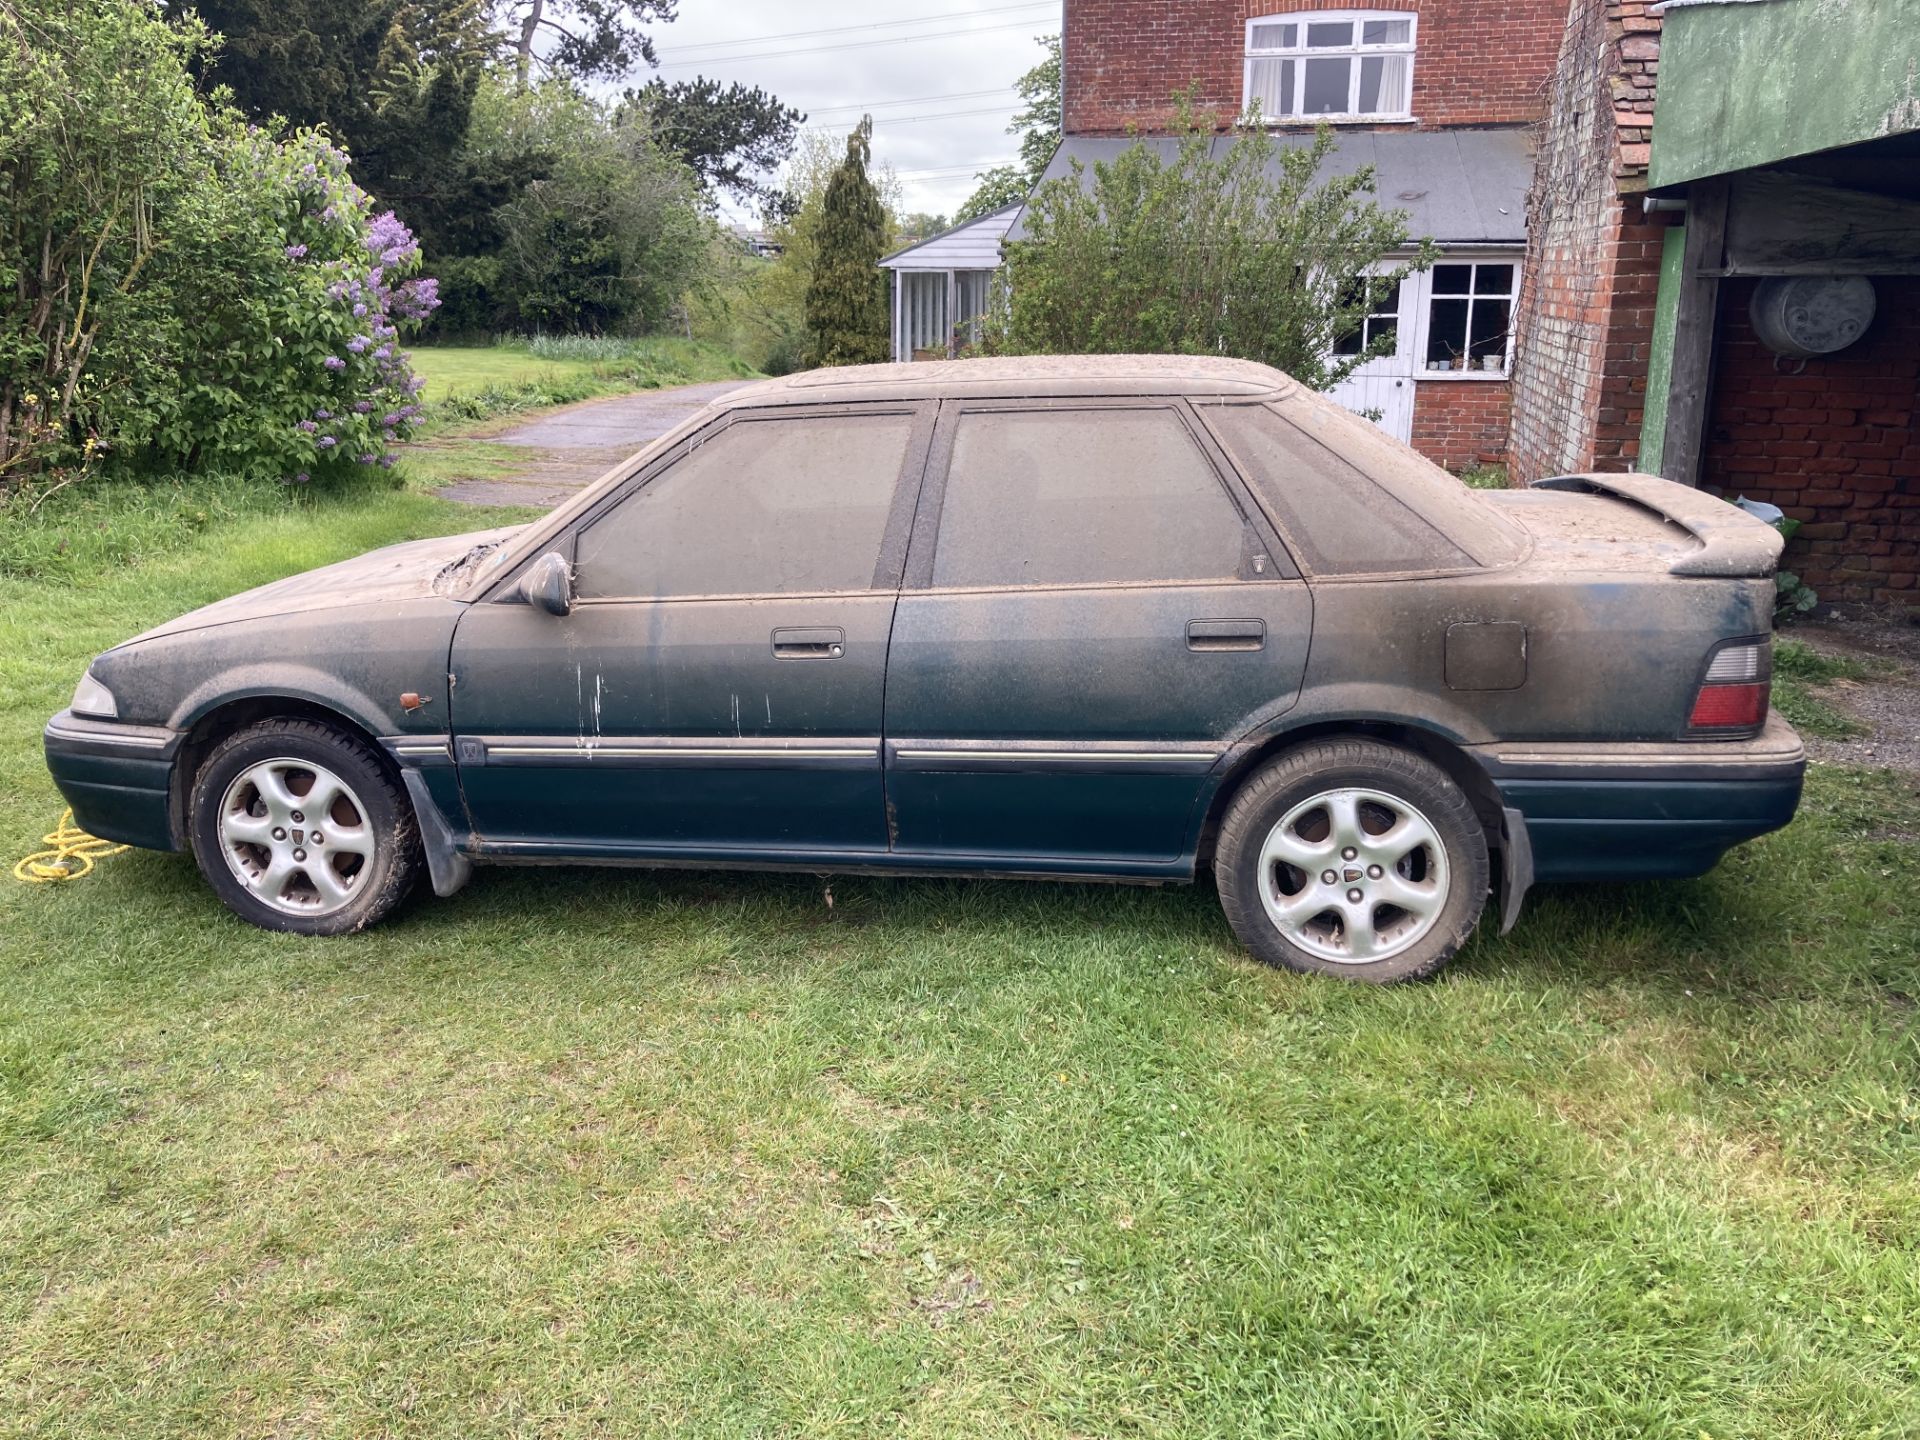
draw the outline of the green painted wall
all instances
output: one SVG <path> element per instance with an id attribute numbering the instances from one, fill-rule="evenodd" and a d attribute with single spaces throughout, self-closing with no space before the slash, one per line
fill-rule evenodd
<path id="1" fill-rule="evenodd" d="M 1657 188 L 1894 134 L 1920 131 L 1920 0 L 1759 0 L 1755 3 L 1682 3 L 1666 11 L 1660 45 L 1659 72 L 1649 183 Z"/>
<path id="2" fill-rule="evenodd" d="M 1674 226 L 1664 232 L 1660 277 L 1651 339 L 1638 468 L 1645 473 L 1660 474 L 1665 433 L 1685 235 L 1684 226 Z"/>

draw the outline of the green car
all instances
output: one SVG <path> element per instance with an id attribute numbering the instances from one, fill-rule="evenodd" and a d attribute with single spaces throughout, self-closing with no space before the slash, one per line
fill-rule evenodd
<path id="1" fill-rule="evenodd" d="M 384 917 L 425 873 L 444 897 L 484 864 L 596 863 L 1187 882 L 1210 871 L 1234 931 L 1263 961 L 1377 982 L 1431 974 L 1459 948 L 1492 898 L 1510 928 L 1531 882 L 1699 875 L 1730 846 L 1788 823 L 1802 790 L 1803 747 L 1768 705 L 1776 532 L 1723 502 L 1648 475 L 1585 475 L 1502 492 L 1474 492 L 1355 416 L 1265 366 L 1183 357 L 955 361 L 814 372 L 733 392 L 540 521 L 516 529 L 395 546 L 205 607 L 100 655 L 45 735 L 48 765 L 83 827 L 114 841 L 193 853 L 213 891 L 248 922 L 308 934 L 351 933 Z"/>

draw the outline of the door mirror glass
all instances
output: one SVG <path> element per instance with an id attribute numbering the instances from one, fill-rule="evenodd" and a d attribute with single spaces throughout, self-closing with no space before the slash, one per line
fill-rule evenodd
<path id="1" fill-rule="evenodd" d="M 540 557 L 525 573 L 519 587 L 521 596 L 530 604 L 555 616 L 564 616 L 570 613 L 574 599 L 572 567 L 561 554 L 550 552 Z"/>

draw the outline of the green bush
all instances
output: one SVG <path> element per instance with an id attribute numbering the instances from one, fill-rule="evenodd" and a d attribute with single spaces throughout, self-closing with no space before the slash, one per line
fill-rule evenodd
<path id="1" fill-rule="evenodd" d="M 397 337 L 437 304 L 433 282 L 408 279 L 420 257 L 410 232 L 351 182 L 345 155 L 312 131 L 278 137 L 195 92 L 187 67 L 211 42 L 196 20 L 169 25 L 140 0 L 8 0 L 0 6 L 0 91 L 9 97 L 0 142 L 0 477 L 58 484 L 103 461 L 127 470 L 198 466 L 306 479 L 316 468 L 380 461 L 417 414 L 415 383 Z"/>
<path id="2" fill-rule="evenodd" d="M 1410 246 L 1406 212 L 1377 206 L 1371 166 L 1341 176 L 1320 174 L 1335 141 L 1324 123 L 1310 144 L 1283 147 L 1252 117 L 1218 152 L 1212 121 L 1196 117 L 1189 95 L 1176 98 L 1173 154 L 1137 142 L 1112 159 L 1040 185 L 1025 210 L 1026 239 L 1008 244 L 986 324 L 985 348 L 998 354 L 1133 353 L 1234 356 L 1275 365 L 1314 389 L 1328 389 L 1391 342 L 1385 335 L 1359 354 L 1337 355 L 1337 341 L 1357 330 L 1382 289 L 1433 263 L 1431 242 Z"/>
<path id="3" fill-rule="evenodd" d="M 691 169 L 655 145 L 642 110 L 613 111 L 560 79 L 521 88 L 492 76 L 477 91 L 462 162 L 469 172 L 501 177 L 499 192 L 481 214 L 472 215 L 460 243 L 473 249 L 442 264 L 447 304 L 436 329 L 441 335 L 487 333 L 498 330 L 639 334 L 664 327 L 697 277 L 713 230 Z"/>

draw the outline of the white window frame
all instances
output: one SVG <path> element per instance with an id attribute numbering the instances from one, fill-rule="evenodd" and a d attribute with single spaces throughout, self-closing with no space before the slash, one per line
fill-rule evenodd
<path id="1" fill-rule="evenodd" d="M 1243 45 L 1243 114 L 1251 109 L 1254 89 L 1253 76 L 1256 61 L 1281 60 L 1295 67 L 1294 95 L 1296 106 L 1304 99 L 1305 82 L 1301 62 L 1309 58 L 1354 60 L 1349 69 L 1349 109 L 1338 113 L 1272 115 L 1263 111 L 1261 121 L 1275 124 L 1412 122 L 1411 101 L 1418 42 L 1418 13 L 1410 10 L 1328 10 L 1295 12 L 1253 17 L 1246 21 Z M 1406 56 L 1407 76 L 1403 108 L 1391 111 L 1359 112 L 1352 108 L 1357 103 L 1362 66 L 1358 62 L 1368 56 Z M 1352 22 L 1356 37 L 1361 34 L 1360 24 L 1369 21 L 1406 22 L 1409 28 L 1406 42 L 1369 45 L 1359 42 L 1336 49 L 1309 49 L 1305 43 L 1306 26 L 1313 24 Z M 1254 48 L 1255 27 L 1280 24 L 1299 24 L 1299 43 L 1288 48 L 1270 47 Z"/>
<path id="2" fill-rule="evenodd" d="M 1419 382 L 1494 381 L 1503 382 L 1510 379 L 1513 359 L 1513 333 L 1523 275 L 1525 251 L 1507 250 L 1442 251 L 1434 266 L 1419 276 L 1416 301 L 1418 305 L 1412 359 L 1415 377 Z M 1508 307 L 1508 324 L 1500 368 L 1491 372 L 1483 369 L 1429 369 L 1426 355 L 1431 339 L 1433 301 L 1439 299 L 1468 297 L 1435 293 L 1435 271 L 1443 265 L 1511 265 L 1510 289 L 1505 297 Z M 1500 295 L 1478 293 L 1470 301 L 1497 300 Z M 1471 336 L 1472 320 L 1470 304 L 1467 335 Z"/>

